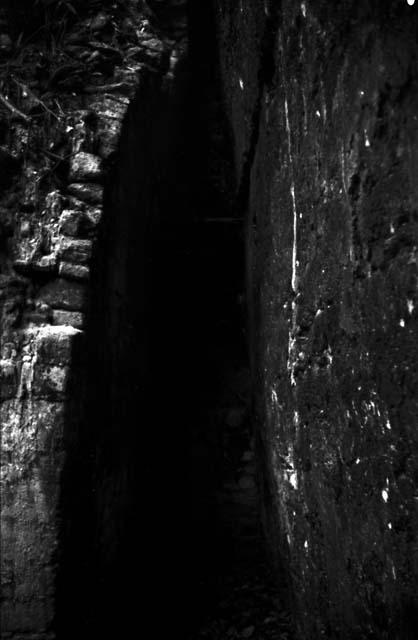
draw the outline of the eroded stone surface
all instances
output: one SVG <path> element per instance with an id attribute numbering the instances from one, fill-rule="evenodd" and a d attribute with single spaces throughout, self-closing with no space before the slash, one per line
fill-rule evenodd
<path id="1" fill-rule="evenodd" d="M 77 264 L 88 264 L 91 258 L 92 252 L 92 241 L 86 239 L 68 240 L 64 239 L 60 244 L 58 254 L 60 259 L 65 262 L 69 262 Z"/>
<path id="2" fill-rule="evenodd" d="M 100 158 L 90 153 L 80 151 L 72 157 L 70 165 L 70 174 L 69 176 L 70 182 L 91 182 L 100 181 L 103 177 L 102 163 Z"/>
<path id="3" fill-rule="evenodd" d="M 89 267 L 78 264 L 75 264 L 67 262 L 61 262 L 59 268 L 59 275 L 65 278 L 69 279 L 80 280 L 78 281 L 88 280 L 90 273 Z"/>
<path id="4" fill-rule="evenodd" d="M 99 185 L 91 183 L 71 183 L 68 187 L 68 192 L 82 201 L 87 203 L 96 205 L 101 204 L 103 196 L 103 188 Z"/>
<path id="5" fill-rule="evenodd" d="M 46 303 L 55 309 L 62 309 L 72 311 L 81 311 L 85 307 L 86 291 L 83 285 L 60 278 L 41 288 L 38 294 L 38 299 Z"/>
<path id="6" fill-rule="evenodd" d="M 250 305 L 260 428 L 259 443 L 263 481 L 265 527 L 272 548 L 288 568 L 297 607 L 296 620 L 300 638 L 403 638 L 415 636 L 418 580 L 415 537 L 417 514 L 415 494 L 418 460 L 416 432 L 417 398 L 416 246 L 417 242 L 415 151 L 417 140 L 416 14 L 407 3 L 349 2 L 343 8 L 322 3 L 241 3 L 240 8 L 217 2 L 224 89 L 235 138 L 236 171 L 241 183 L 241 193 L 249 192 L 247 225 Z"/>
<path id="7" fill-rule="evenodd" d="M 1 363 L 2 372 L 13 379 L 13 392 L 0 403 L 0 421 L 2 426 L 1 475 L 2 514 L 0 543 L 1 547 L 2 602 L 1 609 L 2 631 L 29 633 L 36 629 L 47 636 L 54 617 L 54 599 L 56 575 L 56 565 L 52 558 L 58 551 L 58 503 L 63 466 L 65 461 L 64 432 L 65 391 L 74 339 L 81 333 L 74 328 L 60 327 L 32 328 L 20 335 L 14 335 L 15 341 L 4 345 Z M 20 362 L 15 360 L 19 348 L 21 355 Z"/>
<path id="8" fill-rule="evenodd" d="M 76 312 L 60 310 L 54 310 L 52 316 L 52 325 L 58 325 L 71 326 L 75 328 L 82 328 L 84 324 L 84 314 L 80 312 Z"/>

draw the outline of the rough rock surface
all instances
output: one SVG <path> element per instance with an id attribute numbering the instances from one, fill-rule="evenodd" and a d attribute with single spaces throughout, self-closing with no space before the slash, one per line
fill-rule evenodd
<path id="1" fill-rule="evenodd" d="M 79 582 L 83 558 L 77 558 L 72 573 L 68 569 L 68 548 L 78 544 L 75 538 L 71 500 L 82 506 L 84 497 L 73 478 L 85 478 L 86 459 L 91 452 L 83 451 L 82 408 L 85 396 L 86 364 L 85 326 L 90 302 L 90 274 L 106 195 L 107 179 L 118 157 L 123 124 L 142 83 L 158 86 L 175 68 L 178 43 L 184 36 L 184 26 L 169 37 L 151 25 L 145 2 L 75 2 L 5 4 L 0 10 L 0 284 L 0 406 L 2 470 L 1 481 L 1 637 L 19 640 L 74 636 L 85 637 L 80 620 L 86 595 L 80 583 L 73 589 L 77 610 L 70 612 L 68 575 L 77 573 Z M 85 483 L 84 493 L 91 491 Z"/>
<path id="2" fill-rule="evenodd" d="M 185 88 L 190 68 L 185 64 L 185 1 L 8 1 L 0 8 L 0 415 L 2 432 L 1 521 L 1 640 L 49 640 L 81 637 L 122 638 L 148 615 L 159 635 L 162 626 L 175 627 L 177 615 L 192 618 L 196 572 L 184 563 L 219 562 L 213 513 L 220 512 L 231 531 L 251 529 L 256 502 L 254 443 L 246 364 L 218 366 L 220 348 L 209 332 L 233 343 L 208 298 L 237 311 L 222 270 L 234 270 L 225 247 L 246 217 L 248 321 L 256 411 L 256 450 L 265 530 L 280 579 L 287 578 L 299 638 L 413 640 L 418 622 L 417 476 L 417 335 L 416 312 L 417 239 L 416 182 L 418 130 L 417 11 L 402 0 L 357 2 L 214 0 L 219 39 L 197 91 Z M 265 618 L 263 604 L 257 624 L 243 615 L 232 626 L 221 617 L 199 637 L 272 637 L 280 630 L 271 608 Z M 221 131 L 206 132 L 207 114 L 222 129 L 218 103 L 210 94 L 219 57 L 223 106 L 229 122 L 232 146 L 226 161 Z M 221 392 L 216 407 L 204 385 L 219 374 Z M 216 42 L 201 31 L 193 46 L 199 56 Z M 226 225 L 234 207 L 228 233 L 206 231 L 213 220 Z M 186 116 L 195 118 L 194 143 L 184 137 Z M 190 516 L 189 487 L 193 501 L 203 520 L 196 524 Z M 193 209 L 200 208 L 204 232 L 196 231 Z M 187 426 L 177 431 L 172 416 L 184 416 Z M 174 220 L 181 203 L 191 220 Z M 216 166 L 232 163 L 233 180 Z M 189 579 L 188 590 L 181 590 L 179 576 Z M 195 61 L 195 79 L 203 70 Z"/>
<path id="3" fill-rule="evenodd" d="M 346 2 L 342 4 L 318 2 L 242 2 L 233 7 L 221 0 L 216 5 L 225 101 L 234 135 L 236 174 L 241 183 L 241 207 L 247 210 L 248 268 L 250 284 L 261 467 L 265 526 L 273 555 L 286 565 L 296 608 L 295 618 L 300 638 L 415 638 L 418 611 L 417 512 L 417 267 L 416 152 L 418 140 L 417 10 L 404 2 Z"/>

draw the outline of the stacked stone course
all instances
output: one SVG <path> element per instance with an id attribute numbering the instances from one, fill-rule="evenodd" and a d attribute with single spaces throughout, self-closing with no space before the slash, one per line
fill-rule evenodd
<path id="1" fill-rule="evenodd" d="M 80 374 L 82 367 L 74 354 L 83 349 L 84 331 L 90 296 L 90 271 L 103 214 L 104 189 L 116 157 L 124 119 L 142 80 L 147 74 L 164 77 L 170 60 L 175 64 L 176 37 L 164 37 L 152 27 L 144 13 L 142 2 L 126 2 L 125 10 L 112 14 L 112 8 L 94 12 L 94 2 L 89 16 L 82 22 L 76 20 L 65 35 L 66 53 L 100 62 L 100 82 L 87 84 L 81 89 L 57 92 L 58 109 L 50 127 L 32 121 L 31 113 L 23 113 L 32 105 L 43 111 L 43 101 L 30 88 L 23 91 L 19 112 L 0 104 L 1 122 L 8 125 L 8 133 L 4 145 L 0 147 L 0 163 L 4 181 L 0 202 L 0 332 L 1 514 L 1 638 L 17 640 L 51 640 L 55 635 L 57 569 L 61 551 L 59 535 L 62 516 L 59 510 L 67 449 L 65 432 L 69 414 L 78 415 L 72 380 Z M 110 30 L 127 33 L 125 45 L 118 49 L 105 41 Z M 13 56 L 12 39 L 3 35 L 0 39 L 1 55 Z M 33 154 L 38 136 L 51 159 L 45 164 L 45 156 Z M 54 176 L 64 165 L 66 169 L 56 184 Z M 12 9 L 2 23 L 7 31 L 7 17 L 13 18 Z M 56 72 L 53 81 L 67 80 Z"/>

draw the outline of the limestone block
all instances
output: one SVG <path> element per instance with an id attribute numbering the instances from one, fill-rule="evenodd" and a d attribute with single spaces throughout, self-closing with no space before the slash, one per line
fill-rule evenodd
<path id="1" fill-rule="evenodd" d="M 56 251 L 56 245 L 58 241 L 58 221 L 62 208 L 62 196 L 59 191 L 55 190 L 48 193 L 45 198 L 45 206 L 40 213 L 27 212 L 25 207 L 17 214 L 16 239 L 14 246 L 14 259 L 13 264 L 15 269 L 20 272 L 29 275 L 33 272 L 52 273 L 57 270 Z"/>
<path id="2" fill-rule="evenodd" d="M 34 396 L 58 401 L 64 399 L 67 387 L 69 367 L 63 367 L 47 364 L 45 364 L 38 360 L 34 368 L 34 377 L 32 387 L 32 392 Z"/>
<path id="3" fill-rule="evenodd" d="M 79 312 L 66 311 L 62 310 L 54 310 L 52 316 L 52 321 L 53 325 L 59 325 L 73 327 L 79 329 L 83 327 L 84 323 L 84 314 Z"/>
<path id="4" fill-rule="evenodd" d="M 72 239 L 62 238 L 59 245 L 58 254 L 63 261 L 75 264 L 87 264 L 91 258 L 92 250 L 92 241 L 87 239 Z"/>
<path id="5" fill-rule="evenodd" d="M 103 176 L 102 162 L 100 158 L 93 154 L 81 151 L 73 156 L 70 163 L 70 173 L 69 177 L 71 182 L 93 182 L 100 181 Z"/>
<path id="6" fill-rule="evenodd" d="M 53 619 L 53 599 L 44 597 L 54 591 L 56 576 L 56 565 L 54 558 L 57 546 L 57 507 L 59 495 L 59 481 L 64 461 L 63 446 L 64 404 L 30 398 L 4 401 L 0 406 L 0 423 L 2 430 L 1 465 L 2 498 L 1 525 L 2 552 L 0 557 L 2 582 L 2 600 L 0 613 L 2 632 L 20 630 L 14 637 L 32 637 L 33 629 L 42 630 L 50 627 Z"/>
<path id="7" fill-rule="evenodd" d="M 84 183 L 76 182 L 78 183 L 73 183 L 68 186 L 68 192 L 82 201 L 92 204 L 101 204 L 103 197 L 103 187 L 97 184 L 91 183 Z"/>
<path id="8" fill-rule="evenodd" d="M 83 265 L 66 262 L 61 262 L 59 268 L 59 275 L 64 278 L 71 280 L 75 280 L 82 281 L 89 279 L 90 271 L 89 267 Z"/>
<path id="9" fill-rule="evenodd" d="M 74 342 L 81 332 L 69 326 L 57 327 L 59 326 L 46 326 L 33 331 L 36 343 L 36 349 L 37 357 L 42 363 L 46 363 L 50 365 L 63 366 L 69 363 Z M 67 312 L 58 312 L 61 313 L 69 313 Z"/>
<path id="10" fill-rule="evenodd" d="M 67 209 L 62 212 L 59 229 L 61 234 L 71 237 L 80 238 L 91 234 L 97 226 L 101 218 L 102 212 L 101 208 L 90 208 L 85 211 L 71 209 Z"/>
<path id="11" fill-rule="evenodd" d="M 95 229 L 101 220 L 103 209 L 100 207 L 89 207 L 86 212 L 86 216 L 92 228 Z"/>
<path id="12" fill-rule="evenodd" d="M 102 158 L 106 158 L 117 149 L 120 138 L 122 128 L 122 124 L 129 104 L 129 98 L 122 96 L 105 96 L 92 105 L 99 118 L 98 132 L 98 137 L 100 141 L 99 153 Z"/>
<path id="13" fill-rule="evenodd" d="M 61 403 L 53 403 L 45 400 L 33 399 L 29 402 L 23 402 L 20 398 L 4 401 L 0 407 L 0 422 L 2 426 L 2 440 L 1 457 L 2 463 L 1 476 L 2 480 L 23 478 L 38 460 L 40 455 L 47 453 L 52 444 L 51 435 L 59 439 L 62 434 L 63 407 Z M 3 514 L 7 513 L 7 502 L 5 502 Z M 56 458 L 54 452 L 52 459 Z"/>
<path id="14" fill-rule="evenodd" d="M 85 288 L 82 284 L 59 278 L 41 288 L 38 294 L 38 299 L 48 304 L 54 309 L 63 309 L 71 311 L 82 311 L 85 305 Z"/>
<path id="15" fill-rule="evenodd" d="M 52 311 L 49 305 L 42 302 L 37 301 L 33 305 L 28 305 L 24 312 L 24 321 L 28 324 L 37 324 L 35 325 L 49 324 L 51 319 Z"/>
<path id="16" fill-rule="evenodd" d="M 73 237 L 77 237 L 81 235 L 82 221 L 84 217 L 84 213 L 80 211 L 74 210 L 64 210 L 60 219 L 60 226 L 59 228 L 61 233 L 67 236 Z"/>
<path id="17" fill-rule="evenodd" d="M 99 134 L 100 140 L 99 152 L 101 157 L 106 158 L 116 151 L 119 142 L 122 129 L 122 121 L 117 119 L 110 118 L 105 120 L 101 123 Z"/>

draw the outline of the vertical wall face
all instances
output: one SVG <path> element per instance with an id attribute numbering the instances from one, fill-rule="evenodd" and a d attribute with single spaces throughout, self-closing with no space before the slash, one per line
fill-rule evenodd
<path id="1" fill-rule="evenodd" d="M 134 1 L 121 4 L 101 3 L 84 3 L 75 19 L 62 3 L 36 5 L 41 30 L 29 36 L 29 45 L 14 48 L 21 28 L 20 15 L 2 8 L 0 19 L 1 57 L 15 68 L 13 79 L 2 71 L 1 80 L 9 99 L 0 105 L 0 392 L 1 460 L 1 637 L 19 640 L 94 636 L 95 591 L 102 593 L 96 582 L 115 569 L 117 554 L 127 562 L 127 555 L 121 554 L 136 478 L 131 479 L 139 430 L 132 420 L 132 405 L 143 397 L 144 340 L 143 321 L 144 298 L 145 226 L 149 210 L 143 204 L 149 193 L 146 155 L 139 145 L 150 138 L 143 133 L 163 82 L 170 86 L 178 58 L 177 42 L 184 36 L 184 16 L 180 15 L 172 38 L 167 43 L 142 12 L 142 3 Z M 119 611 L 116 581 L 112 585 L 113 625 Z M 61 67 L 70 57 L 74 62 L 71 73 Z M 32 60 L 46 60 L 42 74 Z M 58 26 L 60 30 L 59 52 L 54 45 Z M 83 52 L 91 56 L 89 64 L 80 59 Z"/>
<path id="2" fill-rule="evenodd" d="M 272 550 L 286 559 L 298 612 L 296 618 L 301 638 L 412 637 L 417 608 L 418 549 L 416 543 L 417 516 L 417 325 L 416 321 L 417 229 L 417 145 L 418 141 L 417 10 L 404 2 L 287 3 L 243 1 L 234 11 L 224 2 L 216 2 L 221 57 L 223 61 L 225 99 L 234 130 L 238 173 L 247 170 L 250 181 L 248 207 L 250 286 L 253 293 L 254 343 L 266 529 Z"/>
<path id="3" fill-rule="evenodd" d="M 9 334 L 6 347 L 13 348 L 8 361 L 3 360 L 2 365 L 12 370 L 17 383 L 15 388 L 9 388 L 9 395 L 1 402 L 0 414 L 2 429 L 2 483 L 1 490 L 2 524 L 1 533 L 2 591 L 1 621 L 4 632 L 16 631 L 23 637 L 36 631 L 48 637 L 54 617 L 56 568 L 59 557 L 59 533 L 61 518 L 59 508 L 61 483 L 65 458 L 65 426 L 70 427 L 66 408 L 76 412 L 76 405 L 68 398 L 66 407 L 64 403 L 65 393 L 69 389 L 68 364 L 80 332 L 71 327 L 45 326 L 29 328 L 21 334 Z M 22 355 L 20 362 L 13 361 L 20 347 Z M 73 358 L 73 372 L 77 373 L 77 365 Z"/>

